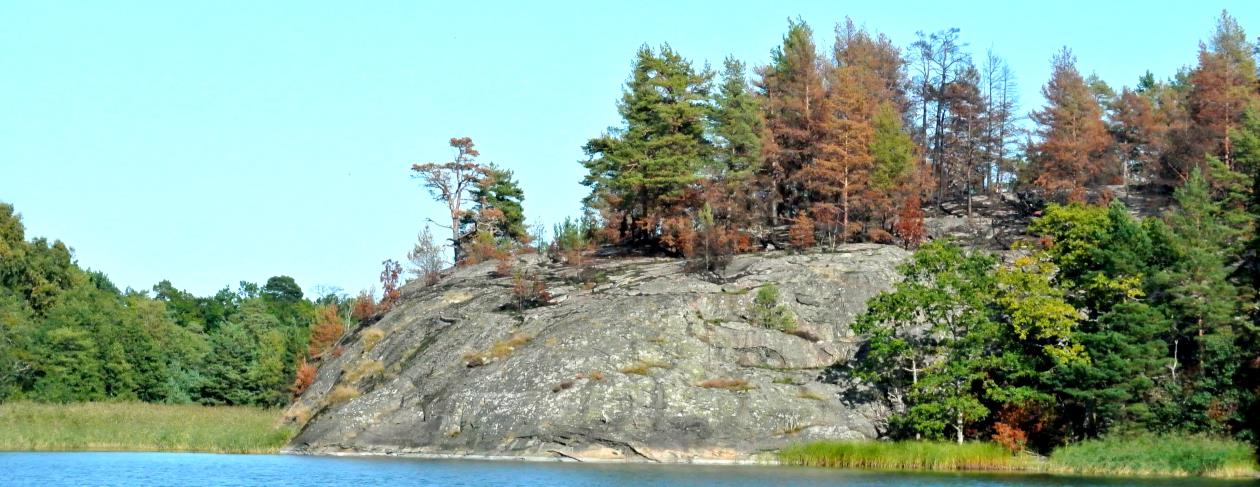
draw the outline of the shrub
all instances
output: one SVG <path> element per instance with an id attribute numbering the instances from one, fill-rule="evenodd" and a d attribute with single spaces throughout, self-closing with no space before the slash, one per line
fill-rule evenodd
<path id="1" fill-rule="evenodd" d="M 383 292 L 380 307 L 385 310 L 391 308 L 401 296 L 401 291 L 399 287 L 402 270 L 402 266 L 397 262 L 392 259 L 388 259 L 382 262 L 383 269 L 380 275 L 380 281 L 382 285 Z"/>
<path id="2" fill-rule="evenodd" d="M 915 248 L 922 242 L 925 235 L 924 220 L 924 214 L 921 207 L 921 201 L 917 195 L 912 195 L 900 210 L 893 228 L 894 235 L 901 240 L 903 246 L 908 249 Z"/>
<path id="3" fill-rule="evenodd" d="M 892 243 L 894 239 L 892 235 L 884 229 L 878 228 L 871 228 L 866 233 L 866 240 L 871 242 L 883 244 Z"/>
<path id="4" fill-rule="evenodd" d="M 714 218 L 711 206 L 707 202 L 699 212 L 697 218 L 697 226 L 691 251 L 684 255 L 689 259 L 688 270 L 699 271 L 716 272 L 724 270 L 729 263 L 736 250 L 738 242 L 733 233 L 724 225 L 717 223 Z"/>
<path id="5" fill-rule="evenodd" d="M 580 265 L 584 262 L 583 253 L 592 247 L 591 235 L 594 229 L 593 222 L 587 218 L 577 221 L 567 217 L 562 223 L 553 226 L 553 239 L 547 250 L 547 254 L 553 261 L 562 262 L 571 265 Z"/>
<path id="6" fill-rule="evenodd" d="M 294 397 L 300 396 L 314 381 L 317 375 L 317 367 L 309 363 L 303 357 L 299 362 L 296 369 L 294 382 L 290 389 Z"/>
<path id="7" fill-rule="evenodd" d="M 421 279 L 426 285 L 436 284 L 440 279 L 440 274 L 444 266 L 443 248 L 436 243 L 428 226 L 418 235 L 418 241 L 407 256 L 413 267 L 411 271 L 416 277 Z"/>
<path id="8" fill-rule="evenodd" d="M 483 230 L 475 233 L 470 241 L 461 245 L 462 254 L 459 265 L 473 265 L 494 260 L 508 260 L 512 254 L 512 242 L 508 239 L 495 237 L 493 233 Z"/>
<path id="9" fill-rule="evenodd" d="M 493 275 L 496 277 L 507 277 L 512 275 L 513 263 L 512 259 L 506 257 L 497 260 Z"/>
<path id="10" fill-rule="evenodd" d="M 786 332 L 790 332 L 796 329 L 797 325 L 796 319 L 790 310 L 784 305 L 778 303 L 780 294 L 778 287 L 773 282 L 760 287 L 753 301 L 749 311 L 752 322 L 757 325 Z"/>
<path id="11" fill-rule="evenodd" d="M 664 219 L 661 223 L 660 243 L 664 249 L 677 255 L 688 256 L 694 252 L 696 240 L 696 234 L 690 218 L 686 217 L 672 217 Z"/>
<path id="12" fill-rule="evenodd" d="M 360 292 L 360 294 L 355 298 L 352 309 L 351 314 L 352 319 L 360 323 L 365 322 L 377 314 L 377 306 L 371 292 L 365 290 Z"/>
<path id="13" fill-rule="evenodd" d="M 1012 426 L 1002 422 L 998 422 L 994 426 L 995 433 L 992 435 L 992 439 L 997 443 L 1008 449 L 1013 453 L 1017 453 L 1023 450 L 1027 442 L 1027 436 L 1026 432 L 1016 426 Z"/>
<path id="14" fill-rule="evenodd" d="M 513 273 L 512 298 L 511 306 L 518 311 L 529 309 L 550 304 L 551 296 L 547 289 L 546 281 L 528 272 L 521 271 Z"/>

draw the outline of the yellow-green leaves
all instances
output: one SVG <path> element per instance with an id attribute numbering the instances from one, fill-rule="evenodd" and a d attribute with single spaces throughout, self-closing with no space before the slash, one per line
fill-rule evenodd
<path id="1" fill-rule="evenodd" d="M 1050 342 L 1042 346 L 1046 352 L 1059 361 L 1085 359 L 1082 346 L 1073 342 L 1073 331 L 1080 317 L 1078 311 L 1064 300 L 1064 292 L 1052 284 L 1051 279 L 1057 269 L 1044 255 L 1020 256 L 1010 266 L 999 269 L 997 273 L 997 295 L 995 300 L 1015 334 L 1021 340 L 1027 341 Z"/>

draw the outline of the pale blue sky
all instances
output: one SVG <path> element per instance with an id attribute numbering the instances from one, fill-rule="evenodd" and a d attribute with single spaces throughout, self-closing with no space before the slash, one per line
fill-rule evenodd
<path id="1" fill-rule="evenodd" d="M 957 27 L 975 55 L 990 47 L 1009 60 L 1020 82 L 1023 110 L 1037 108 L 1052 53 L 1065 44 L 1075 50 L 1082 72 L 1096 72 L 1112 85 L 1131 84 L 1148 68 L 1162 79 L 1195 60 L 1196 44 L 1210 33 L 1220 9 L 1229 8 L 1253 38 L 1260 33 L 1260 2 L 849 2 L 672 2 L 664 1 L 531 3 L 535 2 L 80 2 L 0 0 L 0 200 L 15 204 L 32 236 L 59 238 L 72 246 L 81 265 L 105 271 L 118 285 L 146 289 L 163 278 L 201 295 L 242 280 L 261 282 L 279 273 L 294 276 L 302 286 L 333 285 L 351 292 L 374 285 L 383 258 L 403 259 L 425 218 L 442 214 L 408 175 L 411 163 L 448 160 L 451 136 L 472 136 L 484 157 L 516 171 L 526 192 L 528 219 L 550 223 L 579 211 L 582 143 L 618 121 L 614 107 L 637 46 L 666 42 L 697 63 L 719 64 L 728 53 L 754 65 L 765 64 L 792 17 L 800 16 L 814 27 L 820 46 L 830 46 L 833 25 L 848 15 L 906 47 L 916 31 Z"/>

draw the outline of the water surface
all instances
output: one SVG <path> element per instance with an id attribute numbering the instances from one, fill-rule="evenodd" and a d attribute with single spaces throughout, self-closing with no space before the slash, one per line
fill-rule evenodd
<path id="1" fill-rule="evenodd" d="M 894 485 L 928 487 L 1083 486 L 1172 486 L 1176 485 L 1253 486 L 1260 482 L 1183 479 L 1112 479 L 1019 475 L 886 473 L 791 467 L 616 464 L 587 464 L 543 462 L 447 460 L 365 457 L 327 457 L 276 455 L 229 455 L 174 453 L 0 453 L 0 486 L 123 486 L 150 485 L 247 486 L 260 485 L 320 487 L 374 485 L 405 486 L 518 486 L 523 487 L 568 486 L 824 486 L 874 487 Z"/>

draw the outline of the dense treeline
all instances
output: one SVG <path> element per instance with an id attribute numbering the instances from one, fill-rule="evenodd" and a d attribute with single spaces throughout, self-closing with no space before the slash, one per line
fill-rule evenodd
<path id="1" fill-rule="evenodd" d="M 1054 446 L 1107 434 L 1147 431 L 1234 435 L 1252 442 L 1260 441 L 1260 328 L 1257 324 L 1255 273 L 1244 269 L 1255 264 L 1254 237 L 1239 230 L 1237 223 L 1256 220 L 1257 207 L 1248 215 L 1212 200 L 1208 183 L 1195 168 L 1186 184 L 1175 192 L 1176 204 L 1161 217 L 1136 221 L 1118 200 L 1107 206 L 1053 205 L 1031 225 L 1037 241 L 1020 247 L 1004 262 L 997 256 L 939 241 L 924 245 L 902 269 L 906 280 L 873 300 L 854 328 L 868 338 L 852 371 L 872 384 L 896 411 L 889 432 L 898 437 L 990 438 L 1019 450 L 1026 446 L 1045 452 Z"/>
<path id="2" fill-rule="evenodd" d="M 350 311 L 349 302 L 332 294 L 312 303 L 291 277 L 273 277 L 261 286 L 243 281 L 235 292 L 225 288 L 212 296 L 196 297 L 163 280 L 149 292 L 118 289 L 103 273 L 79 268 L 65 243 L 38 238 L 26 240 L 24 227 L 11 205 L 0 203 L 0 401 L 25 399 L 53 402 L 136 400 L 151 402 L 274 406 L 286 403 L 295 387 L 294 376 L 309 358 L 320 356 L 341 334 Z"/>
<path id="3" fill-rule="evenodd" d="M 957 28 L 922 34 L 905 50 L 849 20 L 837 25 L 831 49 L 822 52 L 809 25 L 794 20 L 767 65 L 755 69 L 750 83 L 745 63 L 727 58 L 720 76 L 706 68 L 699 69 L 668 45 L 638 50 L 618 108 L 624 122 L 585 144 L 588 219 L 601 229 L 592 238 L 681 254 L 697 252 L 696 241 L 716 238 L 727 251 L 751 250 L 769 242 L 785 243 L 779 234 L 788 226 L 790 245 L 800 247 L 860 240 L 914 244 L 922 237 L 920 207 L 965 201 L 970 216 L 973 196 L 1016 193 L 1031 206 L 1078 201 L 1105 202 L 1121 187 L 1168 196 L 1198 168 L 1214 192 L 1254 174 L 1255 168 L 1236 154 L 1248 142 L 1239 136 L 1256 101 L 1257 77 L 1252 45 L 1234 18 L 1222 12 L 1216 32 L 1201 46 L 1198 62 L 1163 82 L 1146 72 L 1134 87 L 1115 90 L 1094 76 L 1083 76 L 1067 47 L 1051 57 L 1052 75 L 1042 88 L 1047 103 L 1024 118 L 1019 115 L 1015 75 L 992 50 L 977 60 L 968 52 Z M 707 226 L 700 215 L 707 212 L 715 222 Z"/>
<path id="4" fill-rule="evenodd" d="M 849 21 L 837 25 L 832 49 L 821 53 L 809 25 L 794 20 L 767 65 L 755 68 L 751 84 L 743 62 L 727 59 L 721 75 L 696 67 L 667 45 L 638 50 L 618 108 L 623 124 L 586 143 L 587 235 L 596 241 L 698 257 L 711 269 L 714 256 L 785 243 L 798 249 L 861 240 L 919 245 L 925 213 L 965 201 L 968 216 L 975 195 L 1003 193 L 1034 217 L 1030 237 L 1007 254 L 991 254 L 938 241 L 926 244 L 903 269 L 906 280 L 874 301 L 855 327 L 868 338 L 853 374 L 873 385 L 897 410 L 889 431 L 898 437 L 994 438 L 1012 447 L 1041 449 L 1115 432 L 1138 431 L 1209 433 L 1260 441 L 1260 328 L 1256 300 L 1260 246 L 1254 227 L 1260 210 L 1260 89 L 1253 45 L 1235 19 L 1223 12 L 1194 64 L 1164 82 L 1147 73 L 1118 92 L 1094 76 L 1083 76 L 1067 47 L 1052 56 L 1052 75 L 1042 88 L 1046 104 L 1020 120 L 1011 69 L 992 51 L 976 63 L 956 29 L 922 34 L 905 50 Z M 1167 203 L 1157 216 L 1138 221 L 1117 197 L 1118 191 Z"/>

